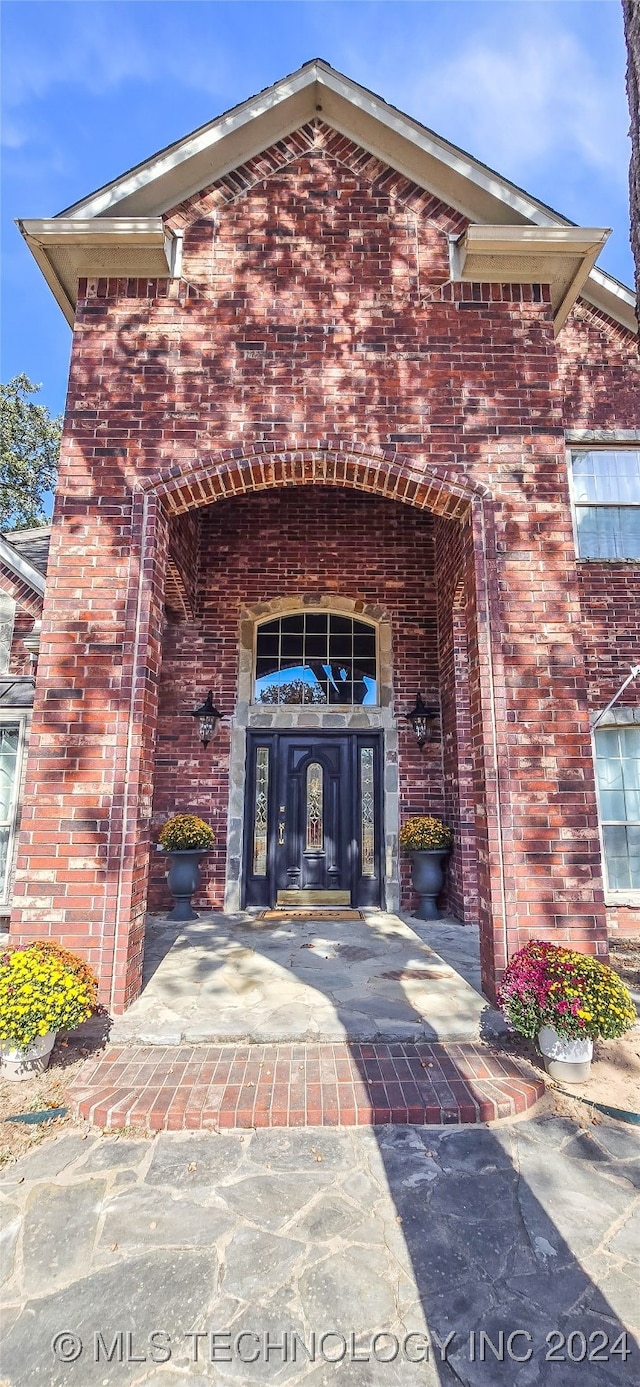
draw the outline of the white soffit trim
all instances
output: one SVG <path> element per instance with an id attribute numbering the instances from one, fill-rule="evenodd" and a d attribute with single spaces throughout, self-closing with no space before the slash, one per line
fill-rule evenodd
<path id="1" fill-rule="evenodd" d="M 77 219 L 60 217 L 51 219 L 27 219 L 18 221 L 18 226 L 69 322 L 74 323 L 77 283 L 79 277 L 165 277 L 172 274 L 174 239 L 166 229 L 161 218 L 103 218 Z"/>
<path id="2" fill-rule="evenodd" d="M 18 553 L 11 543 L 0 535 L 0 560 L 40 596 L 44 597 L 45 589 L 45 579 L 43 575 Z"/>
<path id="3" fill-rule="evenodd" d="M 454 279 L 484 283 L 545 283 L 550 284 L 556 334 L 560 330 L 610 233 L 608 229 L 596 228 L 471 225 L 452 245 L 452 275 Z"/>
<path id="4" fill-rule="evenodd" d="M 145 161 L 65 210 L 56 220 L 80 220 L 111 217 L 156 218 L 314 118 L 322 120 L 477 223 L 572 227 L 572 223 L 478 160 L 342 74 L 321 59 L 314 59 L 293 73 Z M 583 296 L 632 330 L 636 328 L 633 293 L 602 271 L 592 271 L 585 280 Z M 72 305 L 55 288 L 36 249 L 31 247 L 68 318 L 72 321 Z"/>

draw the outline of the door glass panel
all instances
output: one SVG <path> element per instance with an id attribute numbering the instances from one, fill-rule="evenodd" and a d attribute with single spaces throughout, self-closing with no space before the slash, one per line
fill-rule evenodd
<path id="1" fill-rule="evenodd" d="M 255 788 L 253 856 L 253 875 L 258 876 L 265 876 L 267 868 L 268 789 L 269 783 L 269 748 L 265 746 L 256 747 Z"/>
<path id="2" fill-rule="evenodd" d="M 324 844 L 323 817 L 323 772 L 322 767 L 319 763 L 313 762 L 308 766 L 306 780 L 306 850 L 323 850 Z"/>
<path id="3" fill-rule="evenodd" d="M 362 747 L 360 751 L 361 801 L 361 817 L 362 875 L 366 877 L 373 877 L 375 873 L 374 830 L 374 753 L 372 747 Z"/>

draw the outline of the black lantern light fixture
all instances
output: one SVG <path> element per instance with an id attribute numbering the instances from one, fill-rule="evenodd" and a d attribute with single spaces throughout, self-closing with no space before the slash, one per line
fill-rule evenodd
<path id="1" fill-rule="evenodd" d="M 419 747 L 423 747 L 427 740 L 429 740 L 434 723 L 439 719 L 440 713 L 439 708 L 426 705 L 420 692 L 418 691 L 414 707 L 404 715 L 411 724 Z"/>
<path id="2" fill-rule="evenodd" d="M 225 716 L 214 706 L 212 691 L 209 690 L 206 700 L 197 708 L 191 712 L 191 716 L 198 720 L 199 735 L 205 749 L 215 734 L 219 721 Z"/>

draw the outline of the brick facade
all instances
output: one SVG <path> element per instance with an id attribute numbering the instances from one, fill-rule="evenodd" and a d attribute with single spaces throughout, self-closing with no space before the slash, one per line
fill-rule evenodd
<path id="1" fill-rule="evenodd" d="M 325 126 L 311 124 L 169 214 L 168 223 L 185 231 L 182 281 L 81 280 L 49 571 L 13 927 L 18 938 L 51 932 L 93 959 L 115 1010 L 135 997 L 139 980 L 153 788 L 158 815 L 185 797 L 224 826 L 226 811 L 225 733 L 207 753 L 198 751 L 190 722 L 179 732 L 174 715 L 212 687 L 224 708 L 233 707 L 241 604 L 322 588 L 388 605 L 395 628 L 395 713 L 398 718 L 402 804 L 413 809 L 443 806 L 460 833 L 451 879 L 451 904 L 481 922 L 484 978 L 489 990 L 511 951 L 531 936 L 566 940 L 589 951 L 607 953 L 589 718 L 599 660 L 612 661 L 601 653 L 595 576 L 576 565 L 567 480 L 565 429 L 639 427 L 638 361 L 632 336 L 584 305 L 555 340 L 547 287 L 449 283 L 447 233 L 462 229 L 465 219 Z M 439 657 L 445 758 L 432 783 L 435 749 L 420 757 L 400 715 L 434 670 Z M 221 900 L 223 863 L 214 856 L 207 898 Z"/>

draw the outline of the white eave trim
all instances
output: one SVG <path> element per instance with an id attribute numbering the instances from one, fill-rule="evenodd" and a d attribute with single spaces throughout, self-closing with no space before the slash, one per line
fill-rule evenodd
<path id="1" fill-rule="evenodd" d="M 577 230 L 565 218 L 474 158 L 322 61 L 316 59 L 86 197 L 48 223 L 18 223 L 21 228 L 109 222 L 125 225 L 125 220 L 108 216 L 124 203 L 134 218 L 130 227 L 154 220 L 151 216 L 135 220 L 136 210 L 158 216 L 256 154 L 273 142 L 319 115 L 322 120 L 458 210 L 476 224 L 525 223 L 541 228 Z M 583 277 L 582 296 L 633 332 L 637 330 L 633 292 L 602 271 L 589 268 Z M 73 304 L 55 272 L 43 241 L 32 240 L 31 249 L 66 316 L 73 323 Z"/>
<path id="2" fill-rule="evenodd" d="M 638 324 L 635 295 L 629 288 L 595 266 L 591 271 L 582 291 L 582 297 L 588 300 L 591 304 L 619 322 L 634 334 L 638 332 Z"/>
<path id="3" fill-rule="evenodd" d="M 176 241 L 160 217 L 144 218 L 102 218 L 78 219 L 65 217 L 46 219 L 17 219 L 17 225 L 70 324 L 74 325 L 75 301 L 60 271 L 60 260 L 82 256 L 84 267 L 78 269 L 78 277 L 86 272 L 87 257 L 103 248 L 121 256 L 121 266 L 115 262 L 111 274 L 130 275 L 173 276 Z M 137 261 L 135 269 L 127 268 L 127 254 L 131 251 L 149 253 L 148 269 L 144 268 L 145 257 Z M 95 272 L 101 275 L 105 272 L 99 269 Z"/>
<path id="4" fill-rule="evenodd" d="M 511 226 L 474 224 L 452 242 L 451 253 L 452 277 L 458 280 L 503 283 L 551 283 L 554 314 L 554 330 L 558 333 L 592 270 L 595 260 L 610 234 L 607 228 L 580 228 L 564 226 Z"/>
<path id="5" fill-rule="evenodd" d="M 45 578 L 40 572 L 21 556 L 9 541 L 0 535 L 0 561 L 25 582 L 34 591 L 40 596 L 44 598 L 45 590 Z"/>

